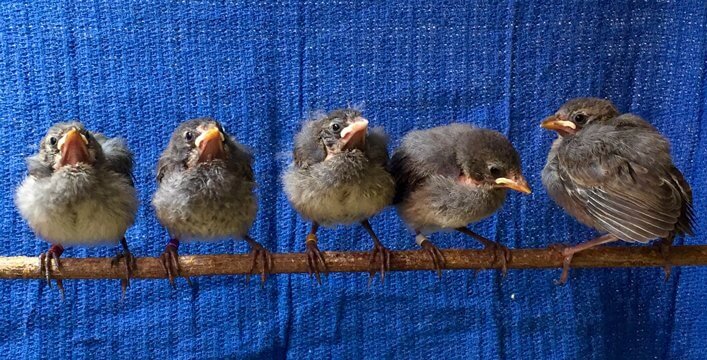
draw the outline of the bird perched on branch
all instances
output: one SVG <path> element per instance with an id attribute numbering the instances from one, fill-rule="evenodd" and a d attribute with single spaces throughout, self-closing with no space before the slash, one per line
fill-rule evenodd
<path id="1" fill-rule="evenodd" d="M 66 245 L 83 245 L 89 246 L 113 242 L 122 244 L 122 250 L 112 262 L 115 266 L 123 259 L 125 266 L 125 277 L 121 282 L 123 293 L 129 285 L 129 280 L 135 267 L 135 260 L 129 250 L 124 234 L 133 223 L 138 204 L 131 174 L 133 163 L 132 155 L 123 140 L 118 138 L 108 138 L 101 134 L 88 131 L 80 122 L 69 122 L 53 125 L 39 144 L 39 152 L 27 158 L 28 174 L 16 192 L 15 203 L 21 215 L 37 235 L 52 244 L 48 251 L 40 255 L 40 267 L 50 285 L 52 275 L 52 261 L 61 270 L 60 258 Z M 63 295 L 64 289 L 61 279 L 56 279 L 57 286 Z"/>
<path id="2" fill-rule="evenodd" d="M 167 229 L 171 238 L 161 257 L 162 264 L 173 287 L 175 277 L 181 274 L 178 256 L 178 248 L 181 240 L 215 240 L 229 238 L 242 238 L 250 245 L 252 258 L 251 275 L 255 270 L 258 260 L 261 260 L 261 278 L 264 282 L 272 267 L 271 255 L 263 246 L 247 234 L 255 219 L 258 205 L 254 192 L 255 182 L 250 152 L 225 132 L 220 123 L 207 117 L 185 121 L 176 128 L 167 147 L 158 161 L 157 174 L 158 187 L 152 202 L 159 220 Z"/>
<path id="3" fill-rule="evenodd" d="M 405 136 L 399 148 L 395 150 L 391 162 L 391 170 L 396 180 L 396 194 L 394 202 L 401 217 L 416 232 L 416 241 L 428 254 L 439 276 L 445 265 L 444 256 L 426 236 L 431 232 L 447 229 L 454 229 L 479 241 L 489 250 L 500 263 L 505 275 L 510 255 L 509 249 L 468 229 L 468 224 L 480 221 L 496 212 L 504 202 L 508 188 L 525 193 L 532 192 L 522 174 L 520 157 L 512 145 L 501 133 L 464 124 L 452 124 L 424 130 L 412 131 Z"/>
<path id="4" fill-rule="evenodd" d="M 671 273 L 667 255 L 676 235 L 693 233 L 693 217 L 691 188 L 681 173 L 672 162 L 669 143 L 654 127 L 637 115 L 620 113 L 609 100 L 594 98 L 577 98 L 567 102 L 553 115 L 544 120 L 541 124 L 543 128 L 556 131 L 559 135 L 553 144 L 542 173 L 543 183 L 552 199 L 583 224 L 608 234 L 575 246 L 558 246 L 564 258 L 563 270 L 559 283 L 566 282 L 571 261 L 575 253 L 599 245 L 619 240 L 642 243 L 661 238 L 660 249 L 666 259 L 666 279 Z"/>
<path id="5" fill-rule="evenodd" d="M 373 239 L 374 245 L 371 255 L 371 278 L 375 273 L 375 268 L 379 267 L 382 282 L 389 267 L 390 253 L 382 244 L 371 227 L 368 219 L 391 203 L 394 193 L 394 180 L 386 169 L 388 160 L 387 137 L 381 128 L 368 131 L 368 122 L 357 109 L 348 108 L 335 110 L 327 114 L 318 114 L 304 123 L 300 132 L 296 135 L 294 147 L 294 163 L 283 177 L 285 191 L 290 202 L 301 215 L 313 223 L 305 242 L 310 274 L 314 274 L 321 284 L 320 271 L 327 272 L 326 262 L 318 247 L 316 234 L 320 224 L 326 226 L 360 223 Z"/>

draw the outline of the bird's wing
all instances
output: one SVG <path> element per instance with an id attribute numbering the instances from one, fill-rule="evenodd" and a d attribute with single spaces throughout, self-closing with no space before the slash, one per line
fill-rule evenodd
<path id="1" fill-rule="evenodd" d="M 293 154 L 295 166 L 302 168 L 306 168 L 312 165 L 320 162 L 324 160 L 326 156 L 326 152 L 323 146 L 319 140 L 318 121 L 308 121 L 304 123 L 301 130 L 295 137 Z"/>
<path id="2" fill-rule="evenodd" d="M 53 172 L 53 168 L 49 165 L 47 165 L 48 161 L 44 161 L 43 157 L 46 156 L 41 152 L 33 155 L 26 158 L 26 162 L 28 170 L 29 175 L 38 178 L 43 178 L 50 177 Z"/>
<path id="3" fill-rule="evenodd" d="M 102 148 L 105 158 L 105 165 L 108 169 L 125 176 L 133 184 L 134 182 L 132 177 L 133 161 L 133 155 L 122 138 L 108 138 L 101 134 L 94 134 L 94 136 Z"/>
<path id="4" fill-rule="evenodd" d="M 234 150 L 232 156 L 232 161 L 237 171 L 243 175 L 247 181 L 254 181 L 253 162 L 253 157 L 251 151 L 246 147 L 238 143 L 231 139 L 231 142 L 233 145 Z"/>
<path id="5" fill-rule="evenodd" d="M 409 194 L 414 191 L 431 176 L 459 177 L 460 169 L 456 161 L 453 145 L 449 143 L 454 141 L 447 134 L 441 133 L 434 129 L 420 131 L 414 131 L 408 134 L 399 148 L 394 152 L 389 168 L 396 180 L 396 194 L 393 203 L 399 203 Z"/>
<path id="6" fill-rule="evenodd" d="M 400 149 L 393 153 L 389 166 L 389 170 L 395 179 L 396 190 L 393 202 L 395 204 L 399 203 L 411 193 L 424 180 L 424 176 L 420 173 L 414 171 L 409 154 L 408 154 Z"/>
<path id="7" fill-rule="evenodd" d="M 184 162 L 176 159 L 171 156 L 165 151 L 159 159 L 157 166 L 157 173 L 156 177 L 158 184 L 161 183 L 165 176 L 172 172 L 177 171 L 184 168 L 185 166 Z"/>
<path id="8" fill-rule="evenodd" d="M 601 227 L 625 241 L 647 242 L 656 238 L 665 238 L 670 236 L 681 227 L 691 229 L 690 191 L 680 172 L 674 167 L 670 158 L 667 142 L 655 129 L 644 126 L 640 123 L 633 127 L 628 123 L 623 123 L 620 127 L 606 128 L 593 134 L 589 134 L 582 148 L 569 154 L 565 152 L 560 156 L 561 167 L 560 176 L 565 184 L 569 195 L 584 204 L 588 212 Z M 679 225 L 684 216 L 688 217 L 685 224 Z"/>
<path id="9" fill-rule="evenodd" d="M 367 156 L 371 162 L 385 167 L 388 164 L 389 156 L 387 148 L 388 136 L 382 128 L 373 128 L 369 133 L 367 139 Z"/>

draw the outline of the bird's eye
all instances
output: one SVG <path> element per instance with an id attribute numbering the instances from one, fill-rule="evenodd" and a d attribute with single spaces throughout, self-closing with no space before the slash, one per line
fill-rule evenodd
<path id="1" fill-rule="evenodd" d="M 578 113 L 574 115 L 573 121 L 577 124 L 582 125 L 586 123 L 588 119 L 588 115 L 582 113 Z"/>
<path id="2" fill-rule="evenodd" d="M 50 137 L 49 142 L 51 146 L 53 146 L 57 145 L 58 141 L 56 137 Z"/>
<path id="3" fill-rule="evenodd" d="M 488 168 L 490 173 L 492 177 L 497 178 L 502 176 L 502 169 L 495 165 L 490 165 Z"/>
<path id="4" fill-rule="evenodd" d="M 338 132 L 341 128 L 341 127 L 338 123 L 334 123 L 333 125 L 332 123 L 332 128 L 333 130 Z"/>
<path id="5" fill-rule="evenodd" d="M 192 141 L 194 137 L 193 133 L 189 131 L 186 131 L 184 135 L 185 140 L 190 141 Z"/>

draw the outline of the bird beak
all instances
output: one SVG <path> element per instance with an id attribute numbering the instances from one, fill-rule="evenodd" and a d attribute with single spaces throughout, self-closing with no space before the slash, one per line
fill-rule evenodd
<path id="1" fill-rule="evenodd" d="M 57 144 L 61 154 L 60 166 L 71 165 L 75 165 L 79 163 L 89 163 L 88 139 L 75 128 L 73 128 L 68 132 L 59 140 Z"/>
<path id="2" fill-rule="evenodd" d="M 565 134 L 572 134 L 576 132 L 576 126 L 572 121 L 562 120 L 558 115 L 552 115 L 544 120 L 541 124 L 541 127 L 545 129 L 557 131 L 558 133 Z"/>
<path id="3" fill-rule="evenodd" d="M 368 126 L 368 120 L 362 117 L 354 118 L 354 121 L 341 131 L 340 136 L 341 134 L 342 149 L 352 149 L 354 148 L 361 149 L 365 144 Z"/>
<path id="4" fill-rule="evenodd" d="M 198 162 L 206 162 L 215 159 L 221 159 L 225 156 L 223 144 L 225 140 L 224 134 L 217 128 L 213 127 L 206 131 L 196 138 L 195 143 L 199 152 Z"/>
<path id="5" fill-rule="evenodd" d="M 506 188 L 514 190 L 521 192 L 525 194 L 529 194 L 532 192 L 530 188 L 525 179 L 521 176 L 513 176 L 511 179 L 502 177 L 495 179 L 496 185 L 501 188 Z"/>

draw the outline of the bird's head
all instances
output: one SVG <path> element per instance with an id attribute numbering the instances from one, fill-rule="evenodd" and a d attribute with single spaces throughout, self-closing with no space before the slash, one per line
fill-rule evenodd
<path id="1" fill-rule="evenodd" d="M 186 121 L 179 125 L 173 134 L 168 149 L 178 158 L 186 164 L 187 168 L 193 167 L 199 164 L 217 161 L 228 160 L 233 150 L 233 145 L 231 139 L 225 132 L 220 123 L 210 118 L 200 118 Z"/>
<path id="2" fill-rule="evenodd" d="M 461 137 L 456 145 L 456 156 L 460 170 L 459 182 L 472 186 L 479 186 L 494 189 L 511 189 L 530 195 L 531 190 L 522 174 L 520 157 L 508 139 L 496 131 L 485 129 L 477 129 L 473 132 L 468 133 Z"/>
<path id="3" fill-rule="evenodd" d="M 556 131 L 559 135 L 563 136 L 574 135 L 586 126 L 608 120 L 619 115 L 618 111 L 611 101 L 605 99 L 595 98 L 576 98 L 570 100 L 563 104 L 555 114 L 545 119 L 541 124 L 543 128 Z"/>
<path id="4" fill-rule="evenodd" d="M 367 135 L 368 137 L 368 120 L 363 117 L 360 111 L 348 108 L 335 110 L 327 114 L 319 121 L 320 127 L 320 139 L 326 151 L 326 157 L 328 158 L 343 152 L 357 150 L 365 150 Z"/>
<path id="5" fill-rule="evenodd" d="M 83 124 L 79 122 L 68 122 L 64 123 L 58 123 L 50 128 L 40 144 L 40 158 L 44 165 L 55 170 L 66 167 L 75 167 L 81 164 L 84 166 L 93 166 L 103 159 L 103 155 L 101 146 L 95 138 L 92 133 L 85 129 Z"/>

